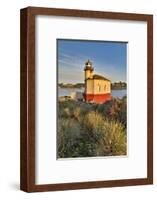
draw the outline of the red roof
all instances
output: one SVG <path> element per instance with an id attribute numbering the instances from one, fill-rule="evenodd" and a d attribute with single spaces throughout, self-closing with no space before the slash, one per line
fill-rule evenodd
<path id="1" fill-rule="evenodd" d="M 110 81 L 110 80 L 100 75 L 94 74 L 92 78 L 88 78 L 87 81 L 88 79 L 92 79 L 103 80 Z"/>

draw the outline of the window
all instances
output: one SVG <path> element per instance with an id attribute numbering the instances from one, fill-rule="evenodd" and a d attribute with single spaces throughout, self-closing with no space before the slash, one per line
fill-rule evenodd
<path id="1" fill-rule="evenodd" d="M 98 90 L 100 93 L 101 88 L 100 84 L 98 84 Z"/>

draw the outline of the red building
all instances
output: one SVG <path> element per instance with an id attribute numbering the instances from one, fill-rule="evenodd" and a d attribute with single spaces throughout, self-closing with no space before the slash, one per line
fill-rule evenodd
<path id="1" fill-rule="evenodd" d="M 93 75 L 94 68 L 92 67 L 92 63 L 88 60 L 85 64 L 85 69 L 84 67 L 85 75 L 85 90 L 84 97 L 86 102 L 99 103 L 97 104 L 104 103 L 107 101 L 111 100 L 111 81 L 106 78 L 100 75 L 94 74 Z"/>

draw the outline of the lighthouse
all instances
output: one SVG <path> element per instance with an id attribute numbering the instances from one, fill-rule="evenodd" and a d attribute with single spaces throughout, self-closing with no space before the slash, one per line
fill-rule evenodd
<path id="1" fill-rule="evenodd" d="M 89 59 L 85 64 L 84 70 L 85 76 L 85 87 L 84 98 L 86 102 L 90 102 L 99 104 L 104 103 L 107 101 L 111 100 L 111 81 L 103 76 L 101 75 L 93 74 L 94 68 L 92 67 L 92 63 Z"/>

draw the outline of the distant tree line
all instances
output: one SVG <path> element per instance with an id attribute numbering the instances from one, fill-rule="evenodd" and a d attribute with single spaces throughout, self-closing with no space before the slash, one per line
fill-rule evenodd
<path id="1" fill-rule="evenodd" d="M 126 89 L 127 87 L 127 86 L 126 82 L 122 82 L 121 81 L 117 82 L 111 83 L 111 89 Z"/>
<path id="2" fill-rule="evenodd" d="M 60 83 L 57 85 L 61 88 L 80 88 L 85 87 L 85 84 L 83 83 L 75 83 L 77 84 L 68 83 L 64 84 L 66 83 Z"/>
<path id="3" fill-rule="evenodd" d="M 57 85 L 61 88 L 81 88 L 85 87 L 85 84 L 83 83 L 78 83 L 74 84 L 70 83 L 60 83 Z M 111 88 L 112 90 L 117 89 L 126 89 L 127 87 L 127 86 L 126 82 L 118 81 L 120 82 L 117 82 L 111 83 Z"/>

